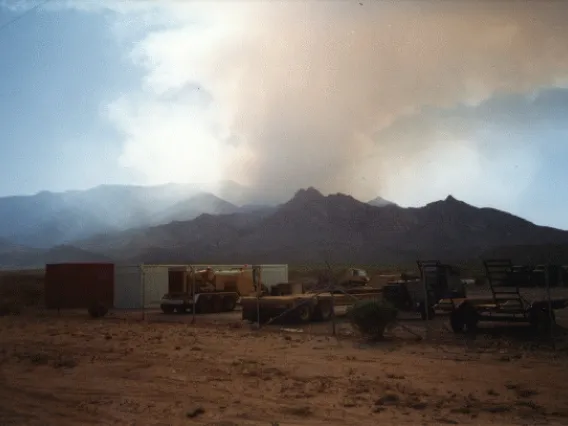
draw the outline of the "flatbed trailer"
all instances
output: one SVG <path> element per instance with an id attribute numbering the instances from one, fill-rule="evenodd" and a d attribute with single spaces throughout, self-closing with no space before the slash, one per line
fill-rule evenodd
<path id="1" fill-rule="evenodd" d="M 172 312 L 183 313 L 192 312 L 195 307 L 195 313 L 211 313 L 230 312 L 234 310 L 240 296 L 237 292 L 211 292 L 209 293 L 198 293 L 193 296 L 189 293 L 170 293 L 162 298 L 160 308 L 165 313 L 174 313 Z"/>
<path id="2" fill-rule="evenodd" d="M 514 279 L 513 266 L 509 259 L 493 259 L 484 261 L 484 265 L 492 294 L 491 297 L 444 299 L 446 306 L 450 303 L 450 324 L 453 331 L 457 333 L 476 330 L 480 321 L 502 322 L 517 322 L 526 323 L 541 332 L 549 331 L 556 321 L 554 310 L 568 308 L 568 299 L 563 298 L 546 300 L 529 301 L 520 294 L 518 282 Z"/>
<path id="3" fill-rule="evenodd" d="M 350 306 L 359 300 L 373 300 L 381 297 L 381 292 L 377 289 L 372 289 L 347 294 L 340 292 L 305 293 L 281 296 L 242 297 L 240 301 L 242 309 L 242 319 L 254 322 L 265 322 L 280 316 L 285 321 L 293 321 L 305 323 L 312 321 L 326 321 L 330 319 L 334 313 L 334 307 L 341 306 Z"/>

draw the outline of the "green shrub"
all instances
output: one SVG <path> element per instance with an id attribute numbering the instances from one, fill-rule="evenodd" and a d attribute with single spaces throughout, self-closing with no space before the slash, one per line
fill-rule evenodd
<path id="1" fill-rule="evenodd" d="M 383 337 L 385 329 L 396 321 L 398 311 L 393 305 L 383 300 L 363 300 L 355 303 L 348 311 L 347 315 L 352 325 L 358 332 L 367 337 L 374 339 L 379 339 Z"/>

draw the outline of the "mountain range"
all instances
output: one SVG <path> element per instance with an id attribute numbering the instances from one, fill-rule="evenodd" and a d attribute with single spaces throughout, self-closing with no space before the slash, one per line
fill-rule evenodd
<path id="1" fill-rule="evenodd" d="M 506 247 L 524 247 L 523 253 L 534 246 L 563 247 L 568 244 L 568 231 L 539 226 L 503 211 L 472 206 L 451 196 L 418 208 L 404 208 L 381 198 L 363 202 L 344 194 L 324 195 L 314 188 L 300 189 L 288 202 L 263 204 L 246 188 L 233 183 L 213 188 L 174 184 L 155 187 L 105 186 L 86 191 L 62 193 L 43 193 L 27 197 L 6 197 L 0 201 L 0 268 L 39 267 L 46 263 L 69 261 L 112 261 L 130 263 L 280 263 L 300 264 L 328 262 L 346 264 L 392 264 L 414 261 L 418 258 L 469 259 Z M 545 256 L 544 250 L 534 250 L 535 255 Z"/>
<path id="2" fill-rule="evenodd" d="M 154 186 L 103 185 L 87 190 L 56 193 L 46 191 L 30 196 L 16 196 L 0 198 L 0 238 L 15 244 L 39 248 L 48 248 L 56 245 L 67 244 L 75 240 L 89 237 L 95 234 L 106 234 L 136 227 L 157 225 L 179 220 L 190 220 L 204 213 L 216 214 L 237 212 L 240 208 L 235 205 L 254 200 L 254 195 L 249 189 L 234 182 L 227 181 L 216 184 L 170 184 Z"/>

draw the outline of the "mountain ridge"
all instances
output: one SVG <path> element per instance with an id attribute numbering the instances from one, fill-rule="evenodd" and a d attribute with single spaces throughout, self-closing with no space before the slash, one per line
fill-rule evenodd
<path id="1" fill-rule="evenodd" d="M 213 213 L 185 208 L 171 210 L 195 217 L 185 221 L 183 216 L 164 224 L 156 223 L 111 231 L 105 231 L 46 248 L 35 249 L 16 244 L 0 236 L 0 266 L 35 266 L 47 259 L 94 261 L 101 259 L 136 263 L 171 262 L 320 263 L 324 261 L 365 264 L 413 261 L 419 257 L 458 258 L 472 258 L 502 246 L 555 245 L 568 244 L 568 231 L 538 225 L 510 213 L 487 207 L 475 207 L 450 195 L 421 207 L 401 207 L 393 203 L 378 207 L 358 200 L 350 195 L 339 193 L 324 195 L 313 187 L 298 190 L 287 202 L 272 206 L 251 204 L 240 207 L 230 203 L 213 194 L 200 192 L 186 199 L 188 203 L 193 198 L 199 200 L 211 210 L 219 209 Z M 42 194 L 49 202 L 53 196 Z"/>
<path id="2" fill-rule="evenodd" d="M 100 253 L 114 252 L 118 256 L 125 252 L 133 254 L 128 260 L 151 261 L 144 254 L 146 250 L 160 251 L 162 258 L 168 254 L 177 259 L 184 253 L 187 261 L 196 261 L 202 256 L 211 259 L 257 262 L 310 262 L 329 258 L 351 262 L 396 261 L 403 258 L 432 255 L 438 256 L 475 255 L 505 244 L 525 244 L 529 241 L 541 244 L 568 243 L 568 232 L 548 227 L 539 226 L 509 213 L 489 208 L 478 208 L 450 197 L 419 208 L 405 208 L 394 205 L 375 207 L 344 194 L 333 194 L 325 196 L 313 188 L 297 191 L 294 197 L 274 210 L 263 215 L 253 216 L 248 213 L 234 213 L 216 216 L 204 214 L 190 221 L 147 228 L 140 233 L 119 234 L 99 240 L 97 244 L 87 244 L 80 247 Z M 121 247 L 117 249 L 111 238 L 122 238 Z"/>
<path id="3" fill-rule="evenodd" d="M 101 234 L 107 234 L 135 228 L 152 226 L 182 220 L 191 220 L 203 213 L 215 214 L 267 210 L 273 209 L 287 200 L 271 201 L 264 199 L 252 189 L 231 181 L 224 181 L 216 183 L 192 184 L 180 184 L 170 183 L 152 186 L 104 184 L 84 190 L 70 190 L 61 192 L 41 191 L 32 195 L 19 195 L 0 197 L 0 237 L 14 244 L 44 249 Z"/>

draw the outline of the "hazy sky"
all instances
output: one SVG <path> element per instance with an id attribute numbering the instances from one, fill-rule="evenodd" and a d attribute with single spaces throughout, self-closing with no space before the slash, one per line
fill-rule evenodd
<path id="1" fill-rule="evenodd" d="M 314 186 L 325 192 L 347 192 L 364 201 L 379 195 L 404 205 L 419 205 L 451 195 L 470 203 L 505 209 L 541 224 L 568 228 L 568 96 L 568 2 L 413 2 L 357 1 L 222 2 L 54 0 L 0 31 L 0 168 L 0 195 L 89 187 L 102 183 L 149 183 L 234 180 L 288 196 L 301 187 Z M 0 0 L 0 26 L 38 2 Z"/>

